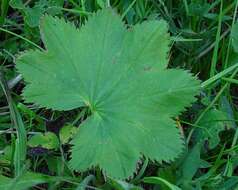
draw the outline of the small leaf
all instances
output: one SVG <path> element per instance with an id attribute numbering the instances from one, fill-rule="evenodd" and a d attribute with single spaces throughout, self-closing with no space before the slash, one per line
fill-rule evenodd
<path id="1" fill-rule="evenodd" d="M 25 8 L 24 4 L 22 0 L 10 0 L 10 2 L 9 3 L 12 8 L 19 9 L 24 9 Z"/>
<path id="2" fill-rule="evenodd" d="M 33 147 L 40 147 L 48 149 L 57 149 L 59 145 L 58 139 L 56 135 L 55 134 L 51 132 L 46 132 L 48 133 L 42 134 L 42 133 L 34 135 L 35 136 L 32 136 L 28 142 L 28 146 Z"/>
<path id="3" fill-rule="evenodd" d="M 205 3 L 193 1 L 189 4 L 189 16 L 197 16 L 201 17 L 205 15 L 209 12 L 210 6 L 210 4 L 205 2 Z"/>
<path id="4" fill-rule="evenodd" d="M 29 7 L 27 7 L 24 9 L 25 15 L 24 20 L 25 18 L 26 23 L 31 27 L 36 27 L 40 24 L 39 23 L 40 18 L 44 12 L 44 7 L 41 6 L 41 5 L 37 5 L 31 8 Z"/>
<path id="5" fill-rule="evenodd" d="M 220 142 L 219 133 L 225 129 L 225 125 L 227 120 L 229 120 L 229 119 L 226 113 L 219 110 L 213 109 L 211 109 L 205 114 L 198 124 L 201 128 L 197 129 L 197 138 L 203 141 L 207 139 L 209 143 L 209 147 L 212 149 L 216 147 L 219 143 Z"/>
<path id="6" fill-rule="evenodd" d="M 47 163 L 47 167 L 48 167 L 50 173 L 53 174 L 59 175 L 70 176 L 72 173 L 68 167 L 66 167 L 66 165 L 64 161 L 63 161 L 61 156 L 56 156 L 48 155 L 45 159 Z M 63 171 L 63 175 L 62 173 Z"/>
<path id="7" fill-rule="evenodd" d="M 200 154 L 201 146 L 198 142 L 191 150 L 190 150 L 184 160 L 182 167 L 182 182 L 191 180 L 196 173 L 199 168 L 201 164 Z"/>
<path id="8" fill-rule="evenodd" d="M 61 12 L 59 8 L 60 6 L 61 8 L 63 4 L 63 0 L 52 0 L 46 1 L 48 0 L 42 0 L 36 1 L 33 7 L 32 7 L 25 5 L 24 4 L 22 0 L 11 0 L 10 3 L 11 7 L 22 10 L 22 11 L 24 18 L 24 19 L 28 26 L 33 27 L 37 27 L 39 24 L 40 19 L 44 13 L 48 13 L 52 15 L 58 14 Z"/>
<path id="9" fill-rule="evenodd" d="M 106 0 L 96 0 L 97 4 L 101 7 L 99 8 L 105 8 L 106 6 Z"/>
<path id="10" fill-rule="evenodd" d="M 75 134 L 76 134 L 77 130 L 78 129 L 74 126 L 70 125 L 68 125 L 64 126 L 64 127 L 60 129 L 59 136 L 62 144 L 64 144 L 68 143 L 70 139 L 72 139 Z"/>

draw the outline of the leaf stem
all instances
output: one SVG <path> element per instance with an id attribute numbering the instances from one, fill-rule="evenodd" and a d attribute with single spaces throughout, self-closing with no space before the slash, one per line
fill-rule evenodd
<path id="1" fill-rule="evenodd" d="M 25 41 L 39 49 L 43 51 L 45 50 L 39 46 L 35 43 L 24 37 L 22 37 L 22 36 L 8 30 L 1 27 L 0 26 L 0 31 L 2 31 L 8 33 L 21 39 Z"/>

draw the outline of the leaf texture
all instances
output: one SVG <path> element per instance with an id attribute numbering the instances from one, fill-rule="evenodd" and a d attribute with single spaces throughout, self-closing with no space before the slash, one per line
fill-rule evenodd
<path id="1" fill-rule="evenodd" d="M 69 110 L 83 106 L 88 106 L 92 113 L 81 125 L 79 131 L 72 141 L 73 146 L 70 166 L 76 170 L 83 171 L 94 166 L 99 166 L 107 175 L 117 178 L 126 178 L 132 175 L 135 170 L 138 159 L 143 155 L 155 161 L 172 161 L 182 151 L 183 141 L 172 117 L 176 116 L 195 100 L 194 96 L 198 93 L 200 84 L 198 80 L 186 71 L 178 69 L 167 69 L 167 54 L 169 50 L 169 36 L 166 22 L 162 20 L 147 21 L 127 29 L 120 17 L 112 9 L 104 9 L 92 15 L 86 24 L 79 29 L 61 19 L 45 16 L 41 21 L 40 25 L 42 38 L 46 48 L 46 52 L 34 51 L 28 51 L 17 58 L 17 67 L 27 83 L 23 93 L 26 101 L 36 103 L 40 106 L 57 110 Z"/>

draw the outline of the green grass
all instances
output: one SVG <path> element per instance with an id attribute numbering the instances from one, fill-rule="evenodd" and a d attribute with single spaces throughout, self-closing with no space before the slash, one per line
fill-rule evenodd
<path id="1" fill-rule="evenodd" d="M 185 0 L 181 1 L 173 0 L 89 0 L 68 0 L 64 2 L 42 1 L 34 0 L 30 1 L 2 0 L 0 4 L 0 74 L 1 78 L 0 101 L 0 189 L 58 189 L 128 189 L 179 190 L 195 190 L 199 189 L 212 190 L 233 190 L 238 189 L 238 132 L 237 128 L 238 116 L 238 80 L 237 76 L 238 68 L 238 53 L 235 49 L 235 40 L 231 37 L 231 32 L 237 22 L 237 14 L 238 0 L 215 0 L 211 1 L 199 0 Z M 172 163 L 159 163 L 143 158 L 139 161 L 136 175 L 124 181 L 113 179 L 106 176 L 96 167 L 84 173 L 72 171 L 69 167 L 68 162 L 70 158 L 69 149 L 69 141 L 71 137 L 66 135 L 67 144 L 61 144 L 57 147 L 49 149 L 43 140 L 40 148 L 29 146 L 31 137 L 40 133 L 51 132 L 58 135 L 61 128 L 67 125 L 79 126 L 90 113 L 86 108 L 63 112 L 55 111 L 39 108 L 34 105 L 24 103 L 21 93 L 25 84 L 15 67 L 14 62 L 20 52 L 31 49 L 45 49 L 40 38 L 38 25 L 40 17 L 44 14 L 56 15 L 73 22 L 78 26 L 86 22 L 88 16 L 97 10 L 109 6 L 113 7 L 121 16 L 126 24 L 133 25 L 149 19 L 162 18 L 169 23 L 169 31 L 172 37 L 171 50 L 168 56 L 170 68 L 180 68 L 191 70 L 201 81 L 202 90 L 195 103 L 176 119 L 177 125 L 184 137 L 185 147 L 183 154 Z"/>

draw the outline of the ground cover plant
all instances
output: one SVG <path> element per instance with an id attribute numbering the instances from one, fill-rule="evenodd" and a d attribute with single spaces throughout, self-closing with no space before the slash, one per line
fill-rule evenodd
<path id="1" fill-rule="evenodd" d="M 100 0 L 82 1 L 40 1 L 2 0 L 1 4 L 0 23 L 1 70 L 0 75 L 0 185 L 1 189 L 145 189 L 179 190 L 216 189 L 222 190 L 238 188 L 237 165 L 237 140 L 238 136 L 237 125 L 237 73 L 238 33 L 237 13 L 238 1 L 173 0 L 161 1 L 144 0 L 122 1 L 104 1 Z"/>

